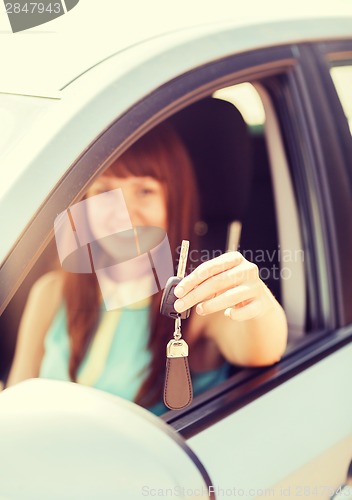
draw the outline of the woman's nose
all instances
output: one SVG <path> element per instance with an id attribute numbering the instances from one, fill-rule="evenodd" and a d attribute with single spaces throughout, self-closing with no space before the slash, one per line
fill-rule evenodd
<path id="1" fill-rule="evenodd" d="M 142 213 L 139 207 L 133 206 L 130 209 L 128 206 L 128 211 L 130 216 L 131 222 L 134 227 L 138 226 L 142 226 L 145 225 L 145 221 Z"/>
<path id="2" fill-rule="evenodd" d="M 132 196 L 128 197 L 125 196 L 125 200 L 127 208 L 132 225 L 132 226 L 136 227 L 134 226 L 144 225 L 144 219 L 142 211 L 140 205 L 137 200 L 135 200 Z"/>

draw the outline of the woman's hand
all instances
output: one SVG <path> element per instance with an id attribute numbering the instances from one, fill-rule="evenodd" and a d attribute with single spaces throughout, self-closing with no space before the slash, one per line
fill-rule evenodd
<path id="1" fill-rule="evenodd" d="M 253 263 L 246 260 L 241 253 L 236 251 L 227 253 L 201 264 L 193 272 L 183 279 L 175 289 L 175 295 L 179 298 L 175 303 L 176 311 L 181 312 L 197 304 L 196 312 L 202 316 L 224 310 L 224 314 L 234 320 L 243 321 L 259 317 L 272 310 L 277 303 L 270 291 L 259 277 L 258 267 Z"/>
<path id="2" fill-rule="evenodd" d="M 197 304 L 196 312 L 206 320 L 202 325 L 204 335 L 214 340 L 224 358 L 231 363 L 243 366 L 265 366 L 277 362 L 285 351 L 287 340 L 287 323 L 285 313 L 270 291 L 259 277 L 258 267 L 244 258 L 239 252 L 229 252 L 202 264 L 179 283 L 175 290 L 175 295 L 180 298 L 175 302 L 175 310 L 181 312 Z M 222 315 L 222 310 L 226 316 L 236 321 L 229 321 Z"/>

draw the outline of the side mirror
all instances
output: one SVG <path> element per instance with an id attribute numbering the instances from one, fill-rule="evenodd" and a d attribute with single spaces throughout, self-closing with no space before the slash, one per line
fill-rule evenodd
<path id="1" fill-rule="evenodd" d="M 210 479 L 203 466 L 181 437 L 170 427 L 146 410 L 132 403 L 98 390 L 78 385 L 74 383 L 41 379 L 31 379 L 4 390 L 0 395 L 0 497 L 13 500 L 63 499 L 107 500 L 119 498 L 128 499 L 175 496 L 179 498 L 190 498 L 209 499 Z"/>

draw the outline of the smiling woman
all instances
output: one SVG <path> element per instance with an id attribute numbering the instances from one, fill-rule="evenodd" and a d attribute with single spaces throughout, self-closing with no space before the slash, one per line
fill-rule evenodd
<path id="1" fill-rule="evenodd" d="M 131 176 L 123 178 L 112 175 L 102 175 L 91 187 L 87 193 L 87 197 L 95 196 L 99 194 L 116 189 L 121 189 L 132 226 L 156 226 L 165 229 L 167 220 L 165 190 L 162 183 L 150 176 L 145 176 L 137 177 Z M 100 237 L 102 226 L 111 224 L 114 228 L 118 226 L 113 219 L 120 216 L 114 209 L 114 205 L 108 206 L 100 204 L 94 204 L 95 210 L 92 210 L 92 205 L 87 204 L 89 226 L 96 239 Z"/>
<path id="2" fill-rule="evenodd" d="M 14 361 L 7 384 L 12 385 L 26 378 L 36 376 L 78 381 L 136 401 L 157 414 L 163 413 L 166 409 L 161 400 L 165 358 L 164 350 L 172 327 L 169 320 L 159 315 L 161 292 L 155 293 L 154 277 L 152 273 L 136 279 L 132 277 L 135 270 L 125 274 L 122 268 L 128 263 L 103 268 L 99 275 L 58 272 L 43 276 L 33 287 L 22 319 Z M 258 276 L 257 266 L 247 261 L 237 252 L 230 252 L 202 264 L 187 276 L 177 290 L 179 311 L 198 305 L 185 329 L 184 335 L 194 352 L 190 360 L 195 395 L 225 379 L 231 364 L 258 366 L 270 364 L 278 360 L 284 351 L 286 343 L 287 327 L 283 310 Z M 196 237 L 193 231 L 198 214 L 195 184 L 189 157 L 181 141 L 170 125 L 162 124 L 138 141 L 101 176 L 89 188 L 86 195 L 86 218 L 91 236 L 88 241 L 99 240 L 102 253 L 115 254 L 115 248 L 105 244 L 101 236 L 122 227 L 112 194 L 121 190 L 132 228 L 154 226 L 167 230 L 173 257 L 176 261 L 176 250 L 181 239 L 190 239 L 192 247 L 197 248 Z M 102 304 L 102 273 L 106 282 L 124 293 L 134 289 L 136 299 L 142 286 L 149 288 L 150 299 L 138 301 L 113 311 L 104 311 Z M 76 230 L 82 235 L 81 220 L 74 220 Z M 71 207 L 71 218 L 75 213 L 75 207 Z M 270 335 L 266 330 L 270 323 Z M 30 353 L 26 349 L 31 342 Z M 44 309 L 45 315 L 38 315 Z"/>

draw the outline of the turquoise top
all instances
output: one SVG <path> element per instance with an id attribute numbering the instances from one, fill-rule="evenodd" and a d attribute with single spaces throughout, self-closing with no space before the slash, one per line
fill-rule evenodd
<path id="1" fill-rule="evenodd" d="M 151 358 L 151 354 L 147 347 L 148 337 L 146 333 L 149 328 L 149 304 L 139 307 L 128 307 L 115 311 L 103 312 L 102 320 L 94 339 L 90 343 L 87 353 L 80 366 L 77 375 L 77 382 L 88 385 L 133 401 L 141 385 L 147 376 Z M 66 380 L 70 380 L 68 371 L 69 353 L 69 338 L 67 330 L 65 308 L 61 307 L 54 319 L 45 338 L 45 352 L 41 365 L 39 376 L 43 378 Z M 191 372 L 194 396 L 199 394 L 223 381 L 228 377 L 229 366 L 226 362 L 218 369 L 200 373 Z M 162 401 L 147 409 L 158 415 L 165 413 L 168 409 Z"/>

